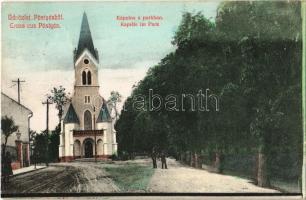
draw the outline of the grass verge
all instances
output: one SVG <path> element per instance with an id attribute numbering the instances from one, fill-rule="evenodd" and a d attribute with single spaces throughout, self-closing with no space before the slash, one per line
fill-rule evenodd
<path id="1" fill-rule="evenodd" d="M 153 168 L 152 167 L 140 165 L 133 163 L 125 163 L 127 164 L 117 166 L 115 165 L 109 165 L 105 167 L 105 170 L 109 173 L 111 178 L 114 180 L 115 184 L 119 187 L 122 192 L 146 192 L 147 187 L 152 176 L 154 172 Z"/>

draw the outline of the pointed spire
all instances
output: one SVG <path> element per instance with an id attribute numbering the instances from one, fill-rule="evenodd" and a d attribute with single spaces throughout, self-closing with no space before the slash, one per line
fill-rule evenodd
<path id="1" fill-rule="evenodd" d="M 75 111 L 74 106 L 73 108 L 72 102 L 69 106 L 69 107 L 64 119 L 64 123 L 75 123 L 79 124 L 79 120 Z"/>
<path id="2" fill-rule="evenodd" d="M 87 49 L 98 61 L 98 58 L 97 51 L 95 50 L 91 34 L 87 17 L 86 13 L 84 11 L 82 21 L 81 28 L 78 45 L 77 49 L 75 53 L 75 60 L 82 54 L 85 49 Z"/>
<path id="3" fill-rule="evenodd" d="M 102 122 L 107 122 L 111 121 L 111 117 L 105 101 L 104 99 L 103 102 L 103 103 L 97 119 L 96 121 L 97 123 Z"/>

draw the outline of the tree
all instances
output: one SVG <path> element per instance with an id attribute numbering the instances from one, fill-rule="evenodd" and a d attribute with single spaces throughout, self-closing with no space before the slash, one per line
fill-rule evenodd
<path id="1" fill-rule="evenodd" d="M 36 163 L 36 160 L 33 158 L 34 154 L 35 143 L 35 139 L 38 133 L 36 131 L 32 130 L 30 130 L 30 136 L 29 140 L 30 138 L 29 144 L 30 142 L 30 156 L 32 156 L 31 160 L 32 160 L 34 159 Z"/>
<path id="2" fill-rule="evenodd" d="M 34 154 L 35 163 L 38 163 L 47 162 L 47 157 L 46 153 L 47 149 L 46 137 L 47 137 L 45 133 L 43 132 L 39 134 L 36 134 L 33 144 L 34 148 L 33 147 L 34 151 L 33 154 Z"/>
<path id="3" fill-rule="evenodd" d="M 58 160 L 59 151 L 58 147 L 60 142 L 60 129 L 59 125 L 57 126 L 56 126 L 55 130 L 52 131 L 50 135 L 48 135 L 50 143 L 48 144 L 49 146 L 48 148 L 49 152 L 48 152 L 50 160 L 53 161 L 57 162 Z"/>
<path id="4" fill-rule="evenodd" d="M 32 142 L 34 141 L 36 136 L 38 133 L 36 131 L 32 130 L 30 130 L 30 143 L 34 143 Z"/>
<path id="5" fill-rule="evenodd" d="M 124 104 L 126 109 L 121 114 L 117 124 L 119 151 L 128 151 L 133 152 L 148 151 L 152 145 L 158 144 L 163 147 L 167 146 L 176 153 L 183 155 L 188 152 L 186 162 L 194 164 L 193 158 L 200 152 L 207 152 L 214 156 L 215 166 L 222 172 L 222 158 L 235 164 L 233 170 L 241 172 L 244 167 L 237 160 L 237 156 L 244 154 L 249 157 L 243 161 L 248 162 L 248 176 L 256 179 L 258 186 L 269 186 L 269 179 L 274 176 L 285 180 L 290 177 L 294 179 L 299 178 L 301 169 L 301 120 L 300 96 L 301 80 L 300 74 L 301 68 L 301 31 L 300 2 L 224 2 L 219 5 L 216 22 L 209 21 L 200 13 L 185 13 L 172 41 L 176 49 L 163 58 L 158 65 L 151 67 L 144 78 L 135 86 L 131 95 Z M 192 112 L 188 110 L 184 112 L 169 112 L 163 108 L 154 112 L 132 110 L 133 99 L 140 95 L 147 94 L 149 89 L 154 89 L 154 93 L 158 93 L 164 100 L 167 94 L 179 95 L 189 93 L 195 93 L 200 89 L 208 88 L 220 97 L 220 112 Z M 236 158 L 231 160 L 230 154 L 235 154 Z M 183 104 L 179 100 L 178 108 Z M 252 173 L 257 169 L 256 176 Z M 286 162 L 289 158 L 293 162 Z M 183 105 L 190 106 L 189 102 Z"/>
<path id="6" fill-rule="evenodd" d="M 236 56 L 236 61 L 240 68 L 240 85 L 244 99 L 247 99 L 248 113 L 247 119 L 250 128 L 249 135 L 254 141 L 253 146 L 257 152 L 257 170 L 256 179 L 259 186 L 269 186 L 269 180 L 274 168 L 273 163 L 276 163 L 275 159 L 284 151 L 285 147 L 275 142 L 272 146 L 270 141 L 283 141 L 275 135 L 280 132 L 278 122 L 282 118 L 286 119 L 291 122 L 293 118 L 297 117 L 299 112 L 294 113 L 295 116 L 287 117 L 280 115 L 280 108 L 275 109 L 275 105 L 279 98 L 291 87 L 300 85 L 301 47 L 301 33 L 300 2 L 225 2 L 218 8 L 218 16 L 216 21 L 218 31 L 222 32 L 226 40 L 232 41 L 235 51 L 231 50 L 230 57 L 233 60 Z M 297 142 L 300 138 L 298 131 L 292 129 L 290 136 L 298 139 L 287 145 L 298 146 Z M 296 90 L 294 96 L 299 96 L 300 91 Z M 294 126 L 300 127 L 299 123 Z"/>
<path id="7" fill-rule="evenodd" d="M 19 127 L 16 125 L 15 124 L 14 120 L 10 117 L 5 116 L 1 118 L 1 125 L 2 133 L 4 136 L 4 142 L 2 152 L 2 157 L 5 154 L 7 142 L 9 137 L 15 132 L 17 131 Z"/>
<path id="8" fill-rule="evenodd" d="M 118 91 L 111 91 L 111 96 L 109 98 L 108 102 L 110 102 L 115 112 L 115 118 L 117 121 L 118 116 L 117 103 L 121 102 L 122 96 Z"/>
<path id="9" fill-rule="evenodd" d="M 51 95 L 48 95 L 48 99 L 53 103 L 55 103 L 56 107 L 56 108 L 58 111 L 59 124 L 60 124 L 63 113 L 63 108 L 66 103 L 70 101 L 69 97 L 67 96 L 70 95 L 66 93 L 65 88 L 64 88 L 61 86 L 59 86 L 59 88 L 54 87 L 51 91 Z M 61 128 L 61 125 L 59 125 L 59 128 Z"/>
<path id="10" fill-rule="evenodd" d="M 132 98 L 128 97 L 124 104 L 125 110 L 122 110 L 121 113 L 119 120 L 116 122 L 115 126 L 117 131 L 118 149 L 119 153 L 121 154 L 128 153 L 130 156 L 133 152 L 133 148 L 134 134 L 132 131 L 133 122 L 135 118 L 137 113 L 132 109 Z"/>

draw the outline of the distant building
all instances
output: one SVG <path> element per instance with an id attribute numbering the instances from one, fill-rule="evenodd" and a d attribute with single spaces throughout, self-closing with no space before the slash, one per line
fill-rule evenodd
<path id="1" fill-rule="evenodd" d="M 110 114 L 110 108 L 105 100 L 99 93 L 98 71 L 99 61 L 98 51 L 94 47 L 86 14 L 85 12 L 83 15 L 79 40 L 78 47 L 74 52 L 74 63 L 75 75 L 74 92 L 70 103 L 65 107 L 62 122 L 62 131 L 60 136 L 59 157 L 62 162 L 70 161 L 76 158 L 86 157 L 87 158 L 96 157 L 100 159 L 107 158 L 117 152 L 116 133 L 114 129 L 114 122 Z"/>
<path id="2" fill-rule="evenodd" d="M 8 139 L 7 144 L 6 151 L 9 151 L 12 157 L 12 165 L 13 169 L 17 169 L 23 167 L 30 166 L 30 154 L 29 137 L 30 123 L 30 119 L 33 115 L 33 113 L 30 109 L 23 105 L 19 103 L 7 95 L 1 92 L 1 117 L 8 116 L 6 117 L 11 117 L 19 128 L 18 130 L 20 134 L 20 138 L 18 138 L 16 133 L 13 133 Z M 4 142 L 4 137 L 1 133 L 1 144 L 5 143 Z"/>

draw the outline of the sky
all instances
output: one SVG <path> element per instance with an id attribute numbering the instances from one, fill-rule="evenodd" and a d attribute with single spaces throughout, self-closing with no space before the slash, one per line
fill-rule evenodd
<path id="1" fill-rule="evenodd" d="M 19 78 L 26 81 L 21 86 L 21 103 L 32 110 L 34 115 L 31 119 L 31 129 L 38 131 L 45 129 L 46 107 L 42 103 L 52 88 L 62 85 L 69 93 L 73 93 L 74 75 L 73 51 L 77 46 L 83 12 L 86 11 L 95 48 L 99 51 L 99 72 L 100 94 L 107 100 L 111 91 L 116 89 L 123 97 L 123 102 L 130 94 L 134 85 L 144 77 L 148 69 L 159 63 L 160 60 L 176 48 L 170 43 L 181 21 L 182 13 L 186 11 L 195 13 L 201 11 L 206 18 L 215 19 L 218 2 L 206 2 L 85 2 L 48 2 L 43 3 L 33 2 L 12 2 L 2 3 L 2 48 L 1 71 L 1 86 L 2 92 L 17 100 L 17 85 L 11 81 Z M 39 21 L 45 23 L 60 23 L 60 29 L 48 29 L 10 28 L 11 23 L 17 24 L 24 23 L 30 24 L 39 22 L 34 20 L 9 20 L 7 15 L 45 15 L 62 14 L 64 20 L 54 21 Z M 121 21 L 116 20 L 118 16 L 160 16 L 164 19 L 159 21 L 160 26 L 152 27 L 124 27 L 120 26 Z M 49 117 L 50 121 L 49 127 L 53 129 L 58 121 L 56 108 L 51 104 Z"/>

